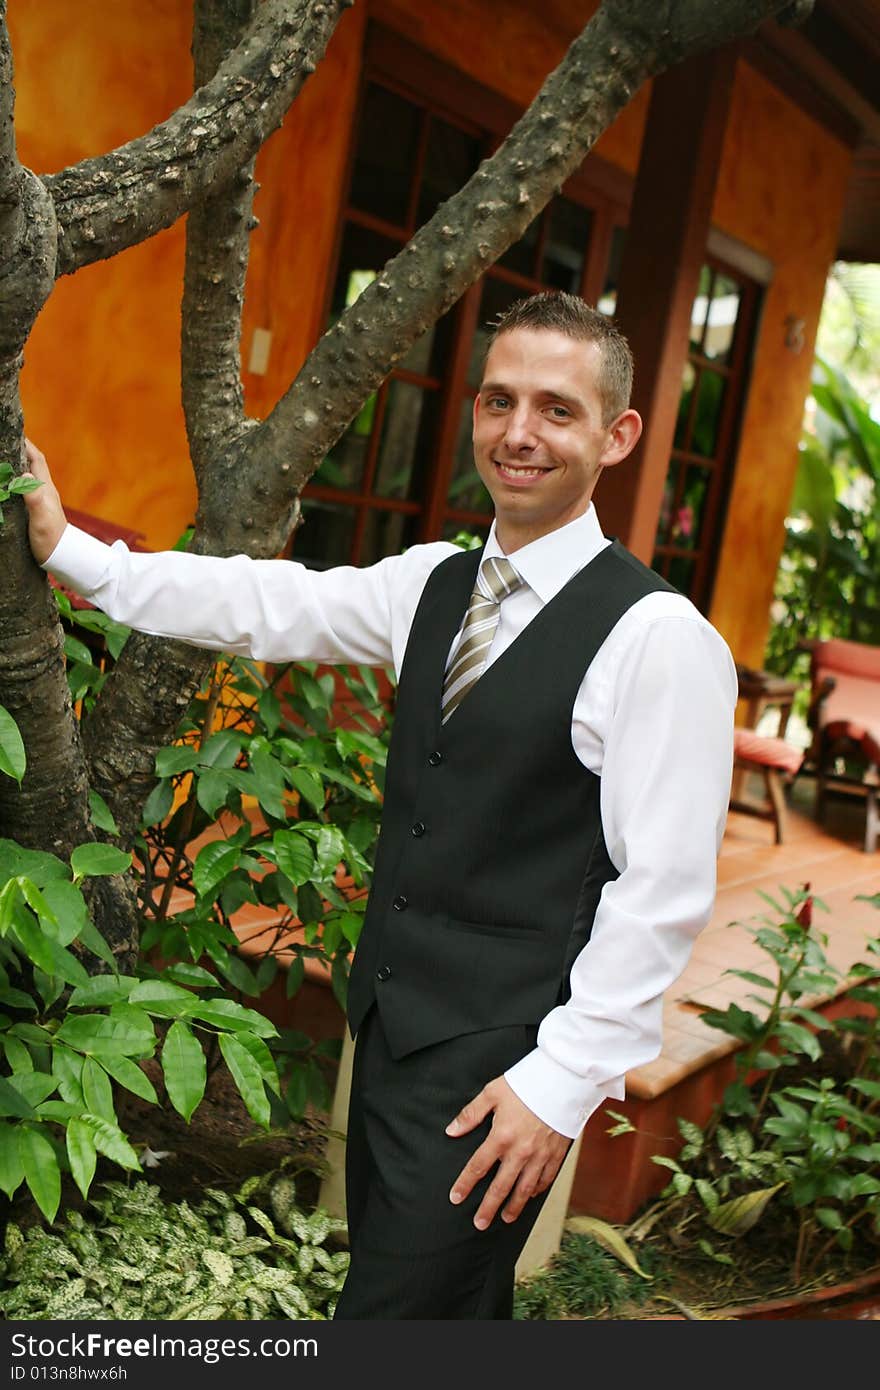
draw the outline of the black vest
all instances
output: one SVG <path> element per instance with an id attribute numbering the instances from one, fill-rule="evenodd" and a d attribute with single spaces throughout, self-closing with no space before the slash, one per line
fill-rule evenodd
<path id="1" fill-rule="evenodd" d="M 370 898 L 349 981 L 348 1018 L 354 1034 L 376 998 L 392 1055 L 399 1057 L 431 1043 L 477 1030 L 511 1024 L 535 1024 L 567 996 L 570 967 L 589 937 L 602 887 L 617 874 L 604 843 L 599 806 L 600 778 L 586 769 L 572 749 L 571 714 L 585 671 L 617 620 L 640 597 L 669 585 L 614 541 L 567 583 L 483 675 L 443 726 L 440 706 L 446 659 L 475 583 L 482 552 L 452 555 L 432 572 L 417 609 L 405 652 L 387 770 L 383 819 Z"/>

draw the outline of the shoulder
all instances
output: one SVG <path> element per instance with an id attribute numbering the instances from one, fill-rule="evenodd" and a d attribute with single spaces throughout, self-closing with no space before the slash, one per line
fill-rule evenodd
<path id="1" fill-rule="evenodd" d="M 720 633 L 689 599 L 674 590 L 664 588 L 646 594 L 631 605 L 613 629 L 600 654 L 609 684 L 629 678 L 638 668 L 644 671 L 649 668 L 673 683 L 686 682 L 702 671 L 710 673 L 727 698 L 735 702 L 738 685 L 734 660 L 728 645 Z"/>

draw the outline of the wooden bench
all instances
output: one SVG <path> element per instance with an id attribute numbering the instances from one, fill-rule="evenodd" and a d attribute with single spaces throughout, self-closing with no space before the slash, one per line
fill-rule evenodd
<path id="1" fill-rule="evenodd" d="M 741 772 L 755 772 L 761 775 L 764 785 L 764 798 L 759 800 L 747 795 L 744 782 L 741 778 L 729 803 L 732 809 L 770 820 L 774 823 L 776 843 L 781 844 L 784 838 L 786 822 L 785 783 L 793 778 L 800 768 L 803 758 L 802 752 L 781 738 L 765 736 L 750 728 L 738 727 L 734 731 L 734 768 Z"/>

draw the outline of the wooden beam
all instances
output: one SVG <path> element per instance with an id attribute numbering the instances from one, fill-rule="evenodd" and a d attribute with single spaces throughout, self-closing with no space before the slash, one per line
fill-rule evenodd
<path id="1" fill-rule="evenodd" d="M 673 437 L 687 351 L 692 306 L 706 249 L 714 191 L 733 85 L 736 51 L 733 44 L 675 67 L 654 82 L 621 269 L 616 318 L 631 345 L 635 360 L 634 404 L 646 426 L 635 454 L 601 476 L 596 501 L 604 531 L 617 536 L 641 558 L 650 564 Z"/>

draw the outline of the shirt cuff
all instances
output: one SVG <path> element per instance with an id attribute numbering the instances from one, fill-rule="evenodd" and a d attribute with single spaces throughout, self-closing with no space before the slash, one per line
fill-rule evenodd
<path id="1" fill-rule="evenodd" d="M 63 584 L 85 598 L 98 587 L 105 576 L 110 562 L 110 547 L 95 537 L 68 523 L 54 550 L 42 566 Z"/>
<path id="2" fill-rule="evenodd" d="M 504 1073 L 505 1079 L 522 1102 L 541 1120 L 559 1133 L 573 1139 L 579 1135 L 589 1118 L 605 1099 L 623 1100 L 625 1093 L 625 1077 L 613 1078 L 602 1088 L 559 1064 L 538 1047 Z"/>

